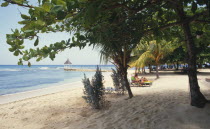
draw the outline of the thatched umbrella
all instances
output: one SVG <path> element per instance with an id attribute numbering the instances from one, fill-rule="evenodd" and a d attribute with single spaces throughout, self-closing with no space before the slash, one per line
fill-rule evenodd
<path id="1" fill-rule="evenodd" d="M 69 60 L 68 58 L 64 64 L 64 69 L 69 69 L 71 64 L 72 64 Z"/>

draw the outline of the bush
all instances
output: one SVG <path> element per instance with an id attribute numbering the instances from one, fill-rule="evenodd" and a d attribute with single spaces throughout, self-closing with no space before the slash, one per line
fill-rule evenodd
<path id="1" fill-rule="evenodd" d="M 103 108 L 105 102 L 104 95 L 104 87 L 102 81 L 103 81 L 103 77 L 101 71 L 97 65 L 97 69 L 95 74 L 93 78 L 92 79 L 91 84 L 89 78 L 85 78 L 87 77 L 84 75 L 84 79 L 82 81 L 84 85 L 84 95 L 86 95 L 82 97 L 86 100 L 86 102 L 90 104 L 92 108 L 96 109 L 100 109 Z"/>
<path id="2" fill-rule="evenodd" d="M 113 85 L 114 85 L 116 91 L 120 91 L 121 89 L 122 93 L 123 94 L 124 94 L 125 88 L 125 82 L 121 77 L 120 75 L 116 70 L 112 69 L 112 73 L 111 76 L 113 81 Z"/>
<path id="3" fill-rule="evenodd" d="M 119 90 L 121 86 L 119 85 L 121 85 L 120 82 L 120 77 L 118 73 L 117 74 L 116 70 L 112 69 L 112 74 L 111 75 L 113 82 L 113 84 L 116 90 Z"/>

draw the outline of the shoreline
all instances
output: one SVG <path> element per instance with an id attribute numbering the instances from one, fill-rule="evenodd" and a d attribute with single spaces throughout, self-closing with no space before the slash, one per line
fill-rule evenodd
<path id="1" fill-rule="evenodd" d="M 26 99 L 28 99 L 45 95 L 61 92 L 66 91 L 80 87 L 81 88 L 83 88 L 82 79 L 81 77 L 81 81 L 77 81 L 69 83 L 69 82 L 61 84 L 55 85 L 56 84 L 51 84 L 54 86 L 39 88 L 41 89 L 37 89 L 26 91 L 14 93 L 2 95 L 0 95 L 0 105 L 1 105 L 14 102 L 19 101 Z M 103 72 L 102 75 L 106 78 L 105 80 L 107 87 L 113 87 L 112 81 L 110 75 L 113 72 Z M 131 76 L 135 71 L 135 70 L 129 69 L 128 72 L 128 78 L 129 80 Z M 156 75 L 155 74 L 146 74 L 144 75 L 141 76 L 151 77 Z M 206 72 L 210 72 L 210 69 L 208 69 L 202 70 L 202 69 L 198 71 Z M 176 74 L 172 75 L 166 75 L 169 76 L 175 76 Z M 179 75 L 182 76 L 188 76 L 186 75 Z M 90 79 L 93 77 L 89 77 Z M 152 80 L 154 80 L 153 78 Z M 110 81 L 107 81 L 108 80 Z"/>
<path id="2" fill-rule="evenodd" d="M 83 87 L 82 80 L 82 76 L 80 81 L 78 81 L 69 83 L 57 84 L 59 85 L 52 84 L 53 86 L 41 88 L 40 89 L 36 89 L 27 91 L 19 92 L 10 94 L 0 95 L 0 105 L 2 105 L 15 102 L 17 101 L 21 101 L 27 99 L 38 97 L 42 96 L 56 93 L 63 92 L 76 89 L 81 89 L 81 91 Z M 110 76 L 111 72 L 106 72 L 101 74 L 106 78 L 110 78 Z M 113 85 L 109 83 L 111 82 L 105 82 L 109 85 Z M 91 76 L 87 78 L 90 78 L 91 80 L 92 76 Z"/>
<path id="3" fill-rule="evenodd" d="M 14 102 L 19 101 L 26 99 L 28 99 L 41 96 L 55 93 L 64 91 L 80 87 L 82 87 L 82 82 L 80 81 L 76 81 L 78 82 L 67 83 L 54 86 L 42 88 L 40 89 L 38 89 L 26 91 L 15 93 L 10 94 L 0 95 L 0 105 L 1 105 Z"/>

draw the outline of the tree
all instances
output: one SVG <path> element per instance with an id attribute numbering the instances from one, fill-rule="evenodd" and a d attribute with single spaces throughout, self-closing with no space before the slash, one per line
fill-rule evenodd
<path id="1" fill-rule="evenodd" d="M 197 6 L 200 5 L 208 5 L 207 1 L 203 1 L 197 0 L 196 2 L 194 1 L 189 1 L 181 0 L 178 2 L 169 1 L 174 9 L 180 21 L 185 21 L 181 24 L 181 28 L 182 27 L 185 39 L 185 42 L 187 46 L 188 60 L 188 73 L 190 86 L 191 100 L 191 104 L 192 106 L 201 107 L 199 108 L 204 107 L 207 102 L 206 98 L 204 96 L 200 91 L 200 87 L 199 87 L 197 79 L 196 60 L 196 53 L 195 44 L 190 25 L 195 19 L 199 21 L 200 20 L 199 17 L 202 17 L 200 18 L 207 16 L 207 10 L 203 8 L 197 11 L 197 13 L 196 14 Z M 186 4 L 191 4 L 192 8 L 191 9 L 191 13 L 186 12 L 189 11 L 185 7 L 189 5 Z"/>
<path id="2" fill-rule="evenodd" d="M 152 60 L 148 60 L 144 62 L 141 62 L 137 61 L 142 54 L 149 50 L 149 46 L 148 42 L 145 43 L 140 43 L 136 46 L 137 47 L 133 49 L 132 54 L 133 55 L 130 62 L 129 61 L 129 66 L 132 67 L 136 67 L 136 70 L 142 68 L 143 68 L 148 65 L 149 65 L 149 69 L 151 74 L 151 65 L 155 64 L 154 63 L 154 61 Z"/>
<path id="3" fill-rule="evenodd" d="M 179 62 L 180 63 L 186 63 L 186 54 L 187 54 L 183 47 L 184 46 L 179 46 L 178 48 L 174 49 L 174 51 L 173 52 L 168 54 L 169 55 L 165 55 L 167 56 L 165 57 L 163 62 L 165 62 L 169 64 L 175 64 L 175 62 L 177 66 L 176 67 L 177 71 L 178 69 Z"/>
<path id="4" fill-rule="evenodd" d="M 188 62 L 189 66 L 189 71 L 188 73 L 191 90 L 191 105 L 199 107 L 203 107 L 207 101 L 200 91 L 197 80 L 196 65 L 195 44 L 191 30 L 190 25 L 195 22 L 201 24 L 209 22 L 208 16 L 210 4 L 207 0 L 180 0 L 176 1 L 170 0 L 135 0 L 131 1 L 123 0 L 84 0 L 80 1 L 74 0 L 38 0 L 39 4 L 38 6 L 30 5 L 28 1 L 24 0 L 3 0 L 6 2 L 1 5 L 6 6 L 9 4 L 17 4 L 17 5 L 29 8 L 29 15 L 20 14 L 24 21 L 18 22 L 24 26 L 19 30 L 14 30 L 12 34 L 7 34 L 7 43 L 11 46 L 10 51 L 14 53 L 14 55 L 23 55 L 18 64 L 22 64 L 23 60 L 28 61 L 32 58 L 37 58 L 38 61 L 44 58 L 49 57 L 53 60 L 56 54 L 64 49 L 76 46 L 82 48 L 89 44 L 93 44 L 102 43 L 102 47 L 105 40 L 99 43 L 100 39 L 91 39 L 92 36 L 86 35 L 94 31 L 91 35 L 99 33 L 95 30 L 110 28 L 117 29 L 116 32 L 120 32 L 120 28 L 123 30 L 129 28 L 125 35 L 121 36 L 115 33 L 117 38 L 119 41 L 129 34 L 128 39 L 123 41 L 128 45 L 124 45 L 123 52 L 124 64 L 122 68 L 124 78 L 127 72 L 125 72 L 127 67 L 125 65 L 128 61 L 129 57 L 129 52 L 126 51 L 134 47 L 136 43 L 134 40 L 139 40 L 145 35 L 153 34 L 160 38 L 167 33 L 162 33 L 162 31 L 168 29 L 171 33 L 177 26 L 183 28 L 180 33 L 184 33 L 189 58 Z M 34 45 L 37 46 L 39 42 L 39 38 L 38 33 L 59 32 L 63 32 L 62 31 L 73 32 L 75 33 L 74 37 L 66 41 L 58 42 L 42 48 L 24 50 L 24 43 L 26 39 L 32 39 L 36 38 Z M 114 38 L 110 43 L 115 41 Z M 131 98 L 133 96 L 129 94 Z"/>
<path id="5" fill-rule="evenodd" d="M 30 8 L 29 11 L 29 16 L 23 14 L 21 15 L 24 20 L 19 23 L 24 25 L 21 31 L 15 30 L 13 34 L 7 35 L 7 43 L 11 45 L 10 51 L 15 53 L 13 55 L 23 55 L 23 58 L 20 59 L 19 64 L 23 64 L 23 60 L 28 61 L 32 58 L 36 57 L 38 61 L 44 58 L 49 57 L 53 60 L 58 52 L 62 51 L 67 48 L 77 46 L 81 48 L 88 44 L 96 46 L 100 46 L 101 52 L 104 56 L 108 55 L 107 59 L 111 57 L 116 65 L 119 72 L 124 79 L 127 90 L 130 98 L 134 97 L 133 96 L 128 81 L 127 77 L 127 73 L 128 63 L 130 58 L 130 54 L 132 50 L 136 45 L 139 41 L 143 32 L 149 26 L 144 24 L 146 20 L 150 18 L 154 12 L 149 10 L 148 14 L 148 18 L 143 16 L 147 16 L 146 12 L 144 11 L 147 7 L 152 6 L 154 2 L 148 1 L 147 2 L 139 0 L 140 1 L 123 1 L 119 0 L 115 1 L 103 1 L 98 0 L 94 1 L 76 1 L 78 0 L 66 1 L 61 0 L 59 1 L 51 1 L 47 0 L 39 1 L 39 7 L 29 6 L 27 2 L 23 0 L 21 1 L 7 1 L 3 4 L 11 3 Z M 33 46 L 37 46 L 39 41 L 38 33 L 58 32 L 59 31 L 73 31 L 75 32 L 74 36 L 71 40 L 58 42 L 49 46 L 46 46 L 40 49 L 38 47 L 36 50 L 32 49 L 28 50 L 21 50 L 24 48 L 23 44 L 25 39 L 30 39 L 37 38 Z M 143 10 L 143 14 L 138 12 Z M 155 23 L 151 19 L 150 22 Z M 30 65 L 30 61 L 28 64 Z"/>
<path id="6" fill-rule="evenodd" d="M 150 41 L 148 46 L 147 51 L 146 51 L 140 55 L 136 61 L 135 60 L 136 65 L 139 65 L 140 67 L 148 65 L 148 62 L 150 62 L 154 61 L 154 63 L 156 66 L 156 77 L 159 78 L 158 67 L 159 66 L 161 62 L 167 54 L 173 52 L 174 48 L 175 47 L 173 47 L 171 42 L 167 42 L 163 40 L 158 42 L 154 40 L 155 41 Z"/>

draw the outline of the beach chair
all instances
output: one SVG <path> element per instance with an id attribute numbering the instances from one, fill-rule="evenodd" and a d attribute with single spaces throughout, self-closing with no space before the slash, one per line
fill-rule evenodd
<path id="1" fill-rule="evenodd" d="M 109 94 L 114 92 L 115 90 L 115 88 L 111 87 L 106 87 L 105 89 L 105 93 Z"/>
<path id="2" fill-rule="evenodd" d="M 134 76 L 132 76 L 131 79 L 130 86 L 136 87 L 140 86 L 140 83 L 138 82 L 136 82 L 136 80 Z"/>
<path id="3" fill-rule="evenodd" d="M 131 81 L 130 86 L 136 87 L 140 86 L 139 87 L 143 86 L 147 87 L 145 86 L 151 86 L 152 85 L 152 81 L 146 80 L 148 81 L 140 82 L 136 82 L 136 81 L 135 77 L 131 77 Z"/>
<path id="4" fill-rule="evenodd" d="M 146 81 L 142 83 L 141 82 L 141 86 L 151 86 L 152 85 L 152 81 Z"/>
<path id="5" fill-rule="evenodd" d="M 121 94 L 125 93 L 125 89 L 124 92 L 122 88 L 117 89 L 112 87 L 106 87 L 105 89 L 105 93 L 109 94 L 114 93 Z"/>

